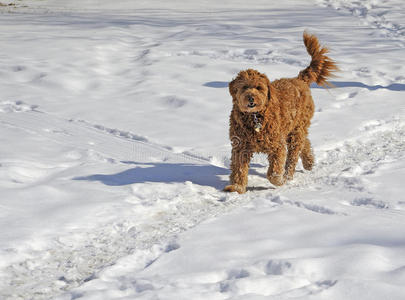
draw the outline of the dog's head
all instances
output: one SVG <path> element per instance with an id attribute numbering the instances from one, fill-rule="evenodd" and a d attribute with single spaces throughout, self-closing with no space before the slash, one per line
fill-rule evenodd
<path id="1" fill-rule="evenodd" d="M 229 85 L 229 91 L 232 96 L 234 104 L 240 111 L 245 112 L 259 112 L 265 109 L 267 104 L 270 99 L 270 82 L 266 75 L 262 74 L 255 70 L 249 69 L 244 71 L 239 72 L 237 76 Z"/>

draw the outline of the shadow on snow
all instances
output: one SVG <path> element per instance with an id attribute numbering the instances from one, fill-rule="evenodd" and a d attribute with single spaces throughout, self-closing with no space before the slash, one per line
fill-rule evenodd
<path id="1" fill-rule="evenodd" d="M 368 85 L 361 82 L 348 81 L 344 82 L 336 81 L 331 81 L 330 83 L 334 85 L 334 88 L 357 87 L 361 88 L 365 88 L 372 91 L 375 90 L 382 89 L 386 89 L 392 91 L 405 91 L 405 84 L 395 83 L 391 84 L 387 86 L 377 85 Z M 202 85 L 204 86 L 214 88 L 227 88 L 229 83 L 228 82 L 220 81 L 210 81 L 212 82 L 207 82 Z M 312 83 L 311 88 L 322 88 L 322 87 Z"/>
<path id="2" fill-rule="evenodd" d="M 227 181 L 221 179 L 220 175 L 229 175 L 229 170 L 227 169 L 211 165 L 200 165 L 181 163 L 141 163 L 124 161 L 127 164 L 139 164 L 139 166 L 114 174 L 97 174 L 72 178 L 76 180 L 99 181 L 106 185 L 113 186 L 120 186 L 138 183 L 154 182 L 169 183 L 183 183 L 190 180 L 192 183 L 205 186 L 210 186 L 222 190 L 227 183 Z"/>
<path id="3" fill-rule="evenodd" d="M 375 90 L 381 89 L 385 89 L 393 91 L 405 91 L 405 84 L 395 83 L 391 84 L 387 86 L 377 85 L 373 85 L 373 86 L 365 84 L 361 82 L 354 82 L 350 81 L 344 82 L 334 81 L 330 81 L 330 83 L 334 85 L 334 88 L 338 88 L 353 87 L 365 88 L 372 91 Z M 323 88 L 315 84 L 311 84 L 311 88 Z"/>
<path id="4" fill-rule="evenodd" d="M 228 87 L 229 82 L 217 81 L 211 81 L 213 82 L 208 82 L 202 85 L 204 86 L 214 88 L 224 88 Z"/>

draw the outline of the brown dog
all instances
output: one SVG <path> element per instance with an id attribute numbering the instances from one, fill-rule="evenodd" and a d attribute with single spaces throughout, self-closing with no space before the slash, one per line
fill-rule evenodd
<path id="1" fill-rule="evenodd" d="M 247 190 L 248 172 L 250 160 L 255 152 L 267 153 L 269 163 L 267 178 L 272 184 L 279 186 L 292 179 L 300 156 L 305 170 L 311 170 L 314 163 L 314 157 L 308 137 L 308 130 L 314 111 L 314 105 L 310 90 L 310 85 L 313 81 L 322 86 L 328 85 L 327 78 L 331 76 L 333 71 L 339 70 L 335 62 L 325 55 L 329 49 L 320 46 L 317 37 L 304 32 L 303 38 L 307 51 L 312 58 L 310 65 L 299 73 L 296 78 L 280 79 L 271 83 L 267 77 L 255 70 L 250 69 L 240 72 L 237 76 L 228 86 L 233 99 L 233 107 L 230 117 L 230 137 L 232 144 L 232 150 L 230 184 L 225 187 L 224 191 L 243 193 Z"/>

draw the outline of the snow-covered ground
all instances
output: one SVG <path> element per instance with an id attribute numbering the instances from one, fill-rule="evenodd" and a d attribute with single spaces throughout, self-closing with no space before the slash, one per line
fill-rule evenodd
<path id="1" fill-rule="evenodd" d="M 0 0 L 0 299 L 242 299 L 346 299 L 405 299 L 405 2 L 399 0 L 227 1 L 136 1 L 78 0 L 10 1 Z M 245 195 L 227 194 L 221 191 L 228 181 L 230 149 L 228 138 L 228 121 L 231 105 L 227 84 L 241 69 L 256 68 L 272 79 L 296 76 L 310 61 L 301 40 L 304 29 L 316 34 L 331 50 L 331 57 L 337 61 L 342 71 L 333 80 L 336 88 L 326 90 L 313 86 L 316 111 L 310 133 L 317 160 L 315 170 L 305 173 L 299 165 L 294 181 L 276 189 L 266 180 L 266 161 L 260 156 L 255 157 L 249 177 L 249 190 Z"/>

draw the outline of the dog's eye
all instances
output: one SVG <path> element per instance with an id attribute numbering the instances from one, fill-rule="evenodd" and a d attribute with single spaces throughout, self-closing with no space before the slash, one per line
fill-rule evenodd
<path id="1" fill-rule="evenodd" d="M 243 90 L 245 90 L 249 88 L 249 86 L 248 85 L 244 85 L 243 88 Z"/>
<path id="2" fill-rule="evenodd" d="M 255 89 L 259 90 L 263 90 L 263 87 L 261 86 L 257 86 L 257 88 Z"/>

